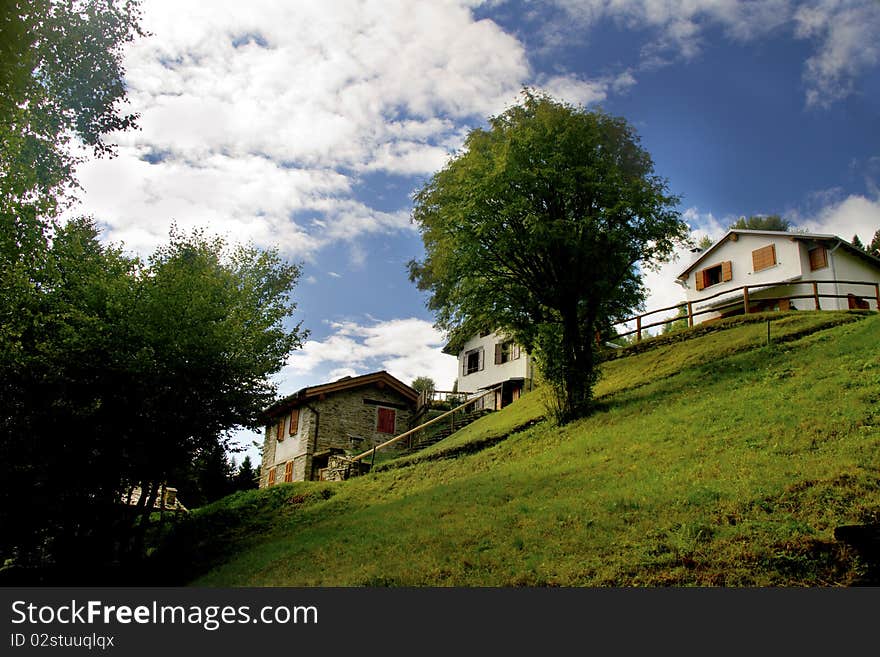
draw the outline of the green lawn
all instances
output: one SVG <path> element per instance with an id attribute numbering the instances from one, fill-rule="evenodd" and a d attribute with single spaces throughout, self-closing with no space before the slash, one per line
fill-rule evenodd
<path id="1" fill-rule="evenodd" d="M 421 454 L 401 459 L 397 467 L 345 482 L 288 484 L 228 499 L 198 511 L 176 528 L 159 554 L 173 555 L 193 584 L 225 586 L 317 585 L 470 586 L 554 585 L 569 586 L 655 586 L 660 585 L 795 586 L 846 585 L 858 581 L 865 569 L 855 553 L 832 538 L 835 525 L 880 521 L 880 316 L 854 313 L 803 313 L 755 317 L 647 341 L 627 355 L 605 363 L 597 393 L 600 409 L 593 416 L 560 428 L 540 419 L 544 413 L 540 390 L 460 431 Z M 771 319 L 771 344 L 766 344 L 766 319 Z"/>

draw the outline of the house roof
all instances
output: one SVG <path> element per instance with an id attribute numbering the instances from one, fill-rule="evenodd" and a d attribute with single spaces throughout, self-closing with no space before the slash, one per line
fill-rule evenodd
<path id="1" fill-rule="evenodd" d="M 415 404 L 420 393 L 385 371 L 379 371 L 355 377 L 347 376 L 332 382 L 304 388 L 278 401 L 263 411 L 264 417 L 271 418 L 281 414 L 289 409 L 300 406 L 313 399 L 320 399 L 324 396 L 339 392 L 367 386 L 388 387 Z"/>
<path id="2" fill-rule="evenodd" d="M 735 241 L 739 235 L 750 236 L 763 236 L 778 237 L 783 236 L 794 241 L 833 242 L 839 242 L 841 247 L 859 257 L 880 268 L 880 259 L 859 249 L 847 241 L 835 235 L 800 232 L 770 231 L 738 229 L 731 229 L 720 239 L 714 244 L 703 252 L 680 273 L 677 278 L 684 280 L 692 270 L 722 245 L 729 240 Z"/>

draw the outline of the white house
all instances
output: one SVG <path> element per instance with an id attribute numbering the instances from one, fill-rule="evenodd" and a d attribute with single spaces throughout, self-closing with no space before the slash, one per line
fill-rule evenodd
<path id="1" fill-rule="evenodd" d="M 500 389 L 495 393 L 494 408 L 499 409 L 517 399 L 522 393 L 531 389 L 533 375 L 531 359 L 526 351 L 512 340 L 496 333 L 491 332 L 474 336 L 465 342 L 463 346 L 456 351 L 457 344 L 449 343 L 443 352 L 459 356 L 458 386 L 459 392 L 476 392 L 500 385 Z M 491 397 L 483 400 L 483 406 L 492 407 Z"/>
<path id="2" fill-rule="evenodd" d="M 693 312 L 710 311 L 694 316 L 694 323 L 743 313 L 745 309 L 743 286 L 748 286 L 749 311 L 801 309 L 806 310 L 832 310 L 862 308 L 877 309 L 880 298 L 877 286 L 880 282 L 880 260 L 835 235 L 733 229 L 697 257 L 678 277 L 677 282 L 685 289 L 687 301 L 691 303 Z"/>

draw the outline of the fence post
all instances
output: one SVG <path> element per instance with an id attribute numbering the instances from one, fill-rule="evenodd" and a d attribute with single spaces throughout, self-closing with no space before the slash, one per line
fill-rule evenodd
<path id="1" fill-rule="evenodd" d="M 818 284 L 814 281 L 812 284 L 814 300 L 815 304 L 815 308 L 817 311 L 821 309 L 820 307 L 820 303 L 818 291 Z"/>
<path id="2" fill-rule="evenodd" d="M 641 341 L 642 337 L 642 329 L 641 327 L 642 323 L 641 319 L 641 315 L 640 315 L 636 317 L 637 327 L 637 341 Z"/>
<path id="3" fill-rule="evenodd" d="M 688 324 L 689 327 L 692 328 L 694 324 L 693 323 L 693 313 L 692 302 L 688 301 L 690 302 L 687 302 Z"/>
<path id="4" fill-rule="evenodd" d="M 880 283 L 876 283 L 874 284 L 875 288 L 875 293 L 877 304 L 877 310 L 880 311 Z"/>
<path id="5" fill-rule="evenodd" d="M 749 295 L 748 286 L 743 286 L 743 292 L 744 314 L 750 314 L 750 302 Z"/>

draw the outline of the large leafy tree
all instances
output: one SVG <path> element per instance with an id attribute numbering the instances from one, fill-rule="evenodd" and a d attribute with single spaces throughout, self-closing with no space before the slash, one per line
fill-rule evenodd
<path id="1" fill-rule="evenodd" d="M 413 216 L 420 228 L 426 254 L 423 260 L 409 262 L 411 278 L 429 294 L 428 306 L 435 312 L 438 325 L 458 337 L 484 329 L 503 329 L 538 357 L 545 378 L 554 386 L 558 420 L 565 422 L 589 413 L 596 374 L 596 333 L 644 302 L 645 294 L 639 269 L 670 257 L 676 243 L 687 238 L 688 228 L 675 209 L 678 199 L 667 191 L 667 183 L 655 174 L 652 161 L 632 127 L 623 119 L 573 106 L 527 90 L 520 103 L 490 120 L 488 128 L 470 131 L 462 151 L 416 193 Z"/>
<path id="2" fill-rule="evenodd" d="M 137 114 L 122 111 L 125 94 L 123 58 L 125 46 L 141 33 L 139 3 L 135 0 L 4 0 L 0 24 L 2 63 L 0 69 L 0 205 L 6 236 L 15 235 L 37 218 L 51 217 L 70 197 L 70 193 L 75 187 L 74 168 L 84 157 L 76 154 L 75 144 L 82 144 L 98 156 L 113 154 L 113 145 L 106 139 L 110 133 L 136 127 Z"/>
<path id="3" fill-rule="evenodd" d="M 306 332 L 289 320 L 296 307 L 290 295 L 299 275 L 299 267 L 285 262 L 277 253 L 246 246 L 232 247 L 200 233 L 176 234 L 146 264 L 98 241 L 98 231 L 90 220 L 76 220 L 59 228 L 50 244 L 45 267 L 33 275 L 35 291 L 20 308 L 28 314 L 0 357 L 0 525 L 0 558 L 21 567 L 54 568 L 47 582 L 62 583 L 74 574 L 80 582 L 94 582 L 110 563 L 124 563 L 140 557 L 145 518 L 162 482 L 187 481 L 211 459 L 224 459 L 232 428 L 259 426 L 259 413 L 276 395 L 268 376 L 279 370 L 290 351 L 300 346 Z M 139 514 L 130 513 L 121 502 L 134 485 L 145 491 Z"/>

